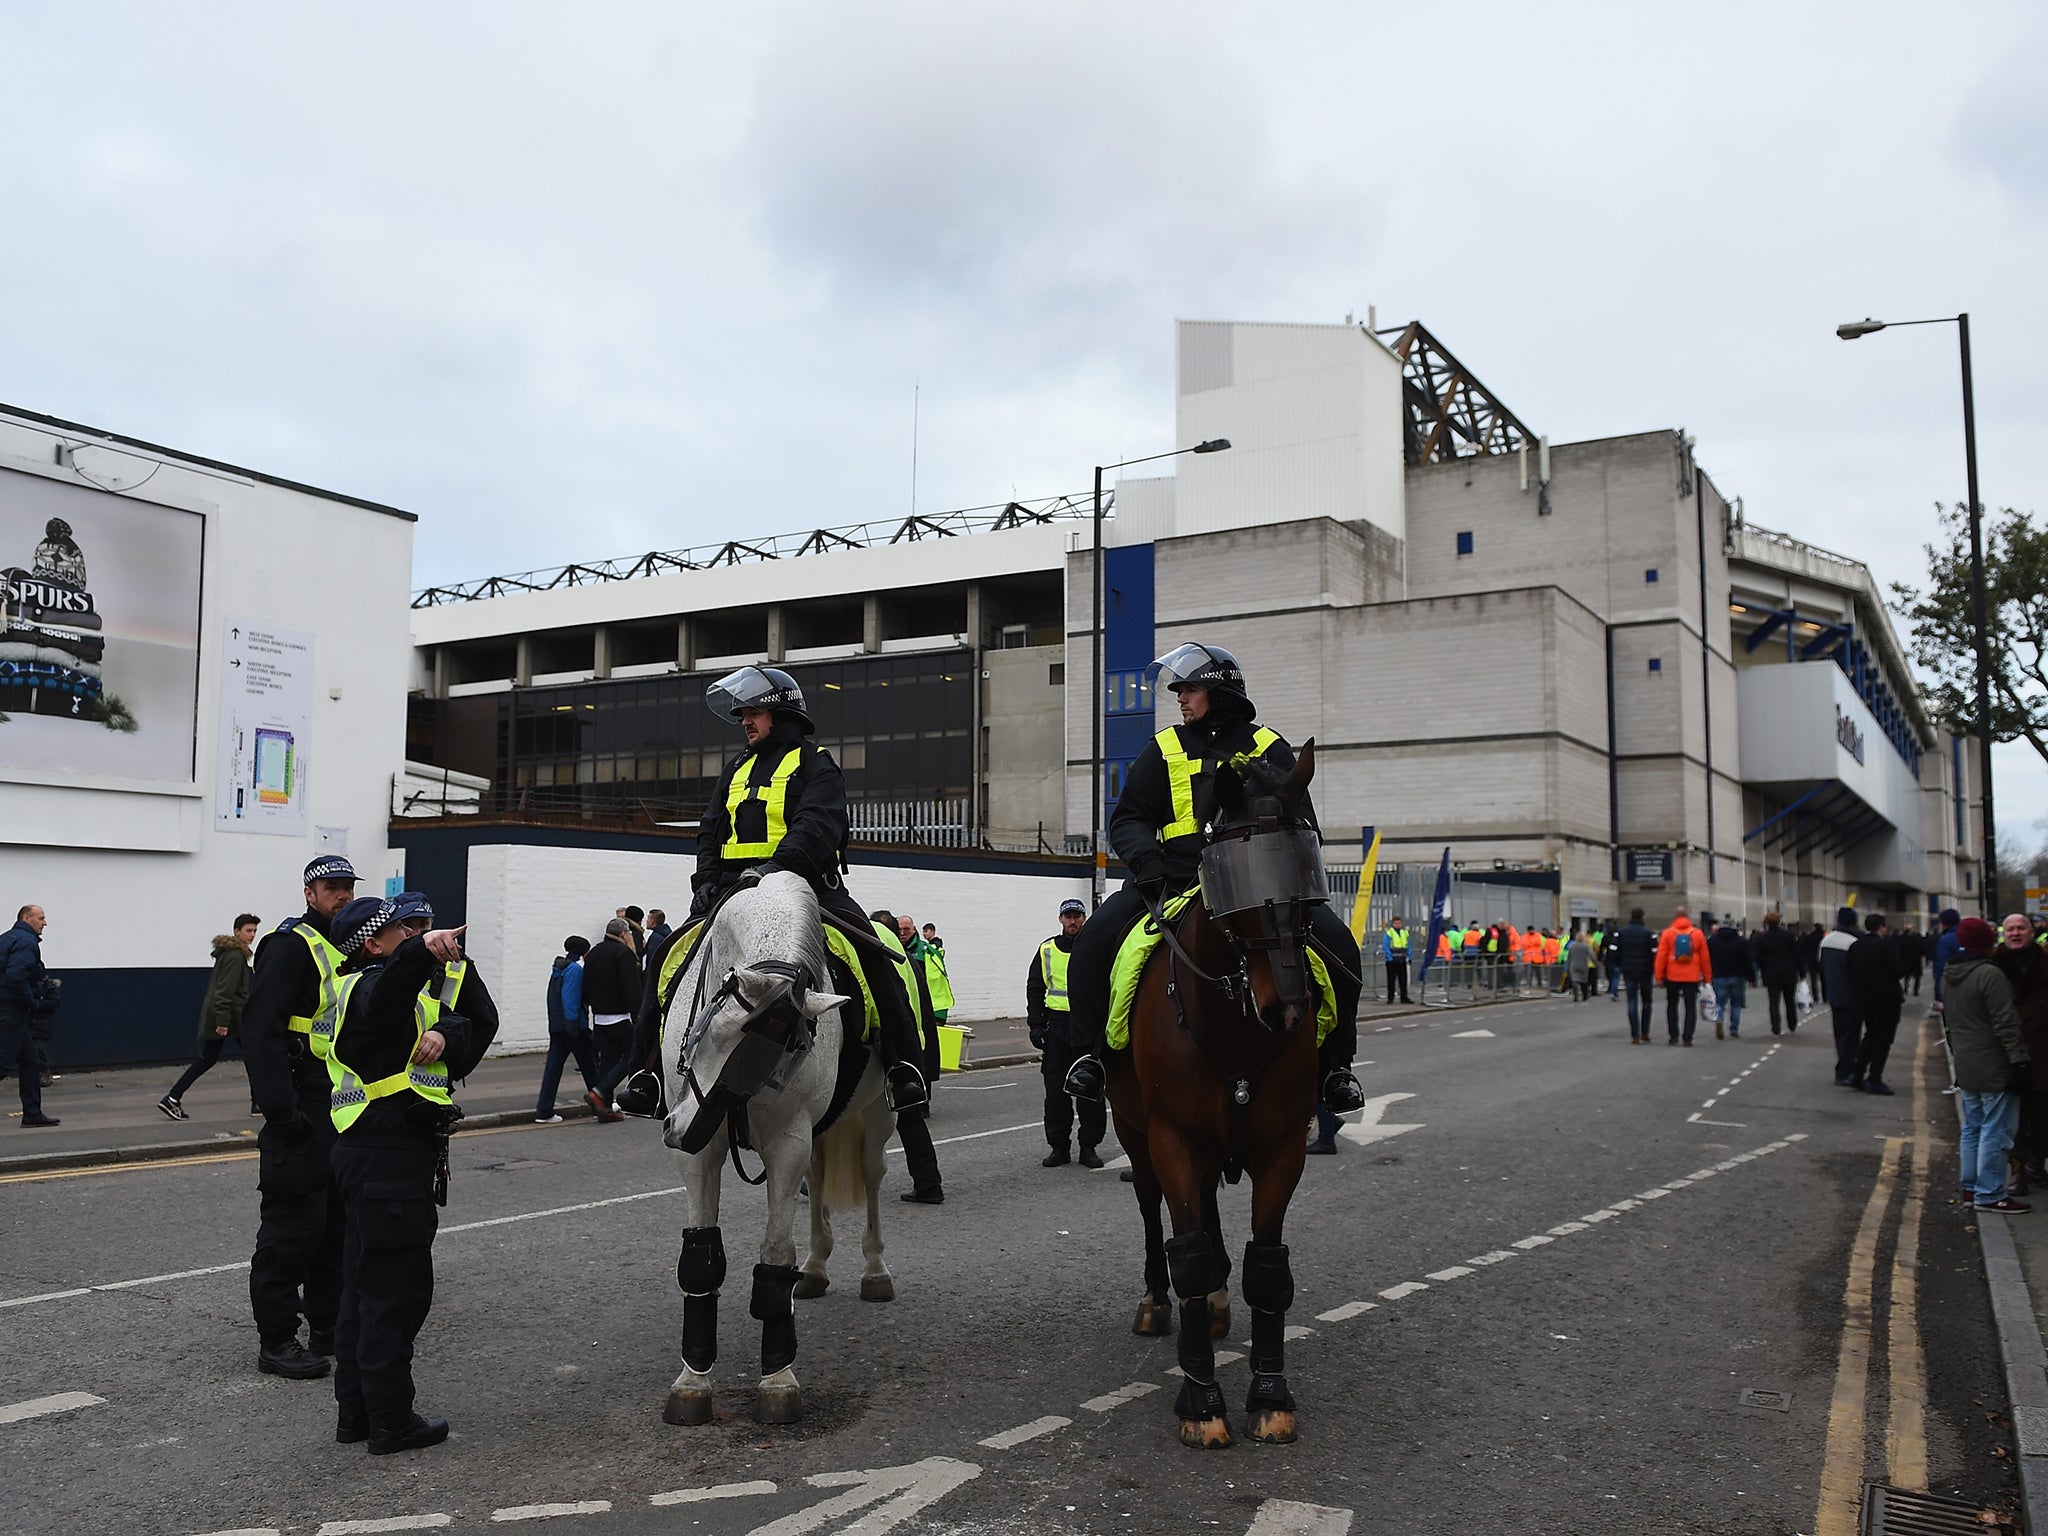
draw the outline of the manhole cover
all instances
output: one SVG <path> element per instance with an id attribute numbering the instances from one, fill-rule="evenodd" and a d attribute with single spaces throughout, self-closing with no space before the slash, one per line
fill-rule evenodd
<path id="1" fill-rule="evenodd" d="M 1870 1483 L 1866 1485 L 1862 1528 L 1863 1536 L 1981 1536 L 2013 1530 L 1994 1512 L 1967 1501 Z"/>
<path id="2" fill-rule="evenodd" d="M 1789 1412 L 1791 1393 L 1752 1387 L 1744 1387 L 1739 1394 L 1739 1404 L 1746 1407 L 1771 1409 L 1783 1412 Z"/>

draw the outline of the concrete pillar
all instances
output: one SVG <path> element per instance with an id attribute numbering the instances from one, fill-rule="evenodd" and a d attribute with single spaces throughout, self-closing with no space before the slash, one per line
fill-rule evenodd
<path id="1" fill-rule="evenodd" d="M 863 597 L 863 630 L 862 649 L 868 653 L 880 652 L 882 643 L 881 600 L 877 594 L 869 593 Z"/>
<path id="2" fill-rule="evenodd" d="M 692 622 L 687 615 L 679 615 L 677 619 L 677 658 L 679 670 L 686 672 L 694 670 L 694 654 Z"/>
<path id="3" fill-rule="evenodd" d="M 769 661 L 780 664 L 784 654 L 784 608 L 778 604 L 768 607 L 766 619 L 766 641 L 765 648 Z"/>
<path id="4" fill-rule="evenodd" d="M 596 679 L 608 679 L 611 675 L 611 631 L 609 626 L 599 625 L 593 630 L 593 669 Z"/>
<path id="5" fill-rule="evenodd" d="M 965 596 L 965 630 L 968 646 L 976 651 L 977 656 L 984 642 L 982 611 L 982 591 L 979 583 L 969 583 Z"/>
<path id="6" fill-rule="evenodd" d="M 533 644 L 531 635 L 522 634 L 517 638 L 514 677 L 515 686 L 522 687 L 531 686 L 533 673 L 532 663 L 533 657 Z"/>
<path id="7" fill-rule="evenodd" d="M 434 647 L 431 659 L 431 672 L 428 691 L 430 697 L 437 699 L 447 699 L 451 672 L 451 667 L 446 647 Z"/>

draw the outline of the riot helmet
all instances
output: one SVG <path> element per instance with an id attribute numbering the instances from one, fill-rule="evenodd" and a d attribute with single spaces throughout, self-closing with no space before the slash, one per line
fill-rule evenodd
<path id="1" fill-rule="evenodd" d="M 802 690 L 790 674 L 780 669 L 748 665 L 720 679 L 707 690 L 706 703 L 713 713 L 738 724 L 743 710 L 765 709 L 796 721 L 807 735 L 816 728 L 807 711 Z"/>
<path id="2" fill-rule="evenodd" d="M 1208 689 L 1212 707 L 1223 701 L 1234 701 L 1243 712 L 1249 713 L 1253 707 L 1245 688 L 1243 671 L 1236 657 L 1221 647 L 1192 642 L 1180 645 L 1152 662 L 1147 669 L 1147 679 L 1155 688 L 1163 684 L 1176 694 L 1189 687 Z"/>

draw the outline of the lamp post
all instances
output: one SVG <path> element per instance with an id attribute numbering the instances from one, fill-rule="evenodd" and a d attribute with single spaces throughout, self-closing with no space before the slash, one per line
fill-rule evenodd
<path id="1" fill-rule="evenodd" d="M 1971 590 L 1975 656 L 1975 705 L 1978 729 L 1984 847 L 1979 901 L 1984 916 L 1996 924 L 2000 915 L 1995 911 L 1998 877 L 1993 787 L 1988 610 L 1982 543 L 1969 328 L 1969 317 L 1966 311 L 1957 316 L 1900 322 L 1881 322 L 1870 318 L 1837 326 L 1837 336 L 1846 342 L 1895 326 L 1955 323 L 1959 333 L 1971 565 Z"/>
<path id="2" fill-rule="evenodd" d="M 1092 656 L 1090 684 L 1093 696 L 1091 715 L 1092 738 L 1090 795 L 1091 803 L 1090 847 L 1093 859 L 1091 882 L 1092 905 L 1099 907 L 1105 896 L 1107 859 L 1102 836 L 1103 805 L 1105 786 L 1103 779 L 1103 721 L 1106 707 L 1103 647 L 1106 622 L 1103 567 L 1103 508 L 1102 491 L 1104 471 L 1175 457 L 1187 453 L 1205 454 L 1229 450 L 1230 440 L 1219 437 L 1184 448 L 1095 467 L 1093 501 L 1092 613 L 1091 628 Z"/>

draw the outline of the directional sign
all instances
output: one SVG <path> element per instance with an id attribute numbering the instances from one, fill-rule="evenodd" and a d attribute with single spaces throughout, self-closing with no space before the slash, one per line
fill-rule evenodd
<path id="1" fill-rule="evenodd" d="M 1339 1131 L 1343 1137 L 1361 1145 L 1370 1145 L 1423 1127 L 1422 1123 L 1406 1124 L 1382 1124 L 1383 1115 L 1392 1104 L 1415 1097 L 1413 1093 L 1392 1093 L 1367 1099 L 1357 1122 L 1346 1122 Z"/>
<path id="2" fill-rule="evenodd" d="M 749 1536 L 799 1536 L 829 1528 L 839 1517 L 876 1506 L 841 1530 L 841 1536 L 880 1536 L 980 1474 L 980 1466 L 945 1457 L 932 1457 L 913 1464 L 882 1469 L 821 1473 L 805 1479 L 811 1487 L 844 1487 L 846 1492 L 755 1529 Z"/>

